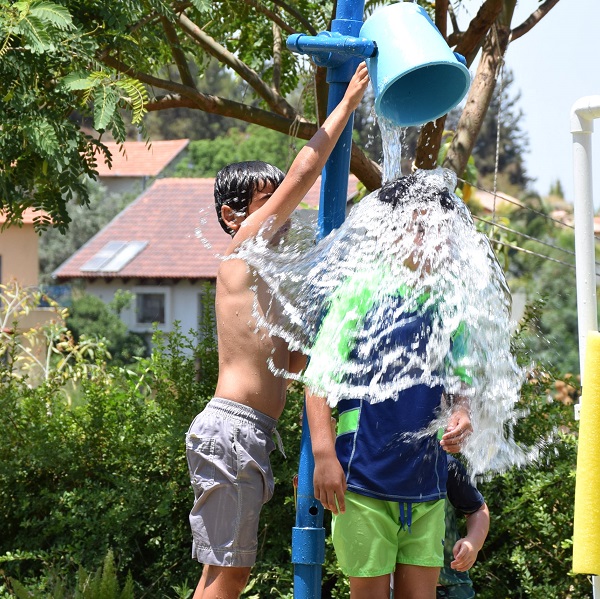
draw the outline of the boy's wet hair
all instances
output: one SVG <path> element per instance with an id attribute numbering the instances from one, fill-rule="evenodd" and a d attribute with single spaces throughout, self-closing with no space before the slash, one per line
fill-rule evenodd
<path id="1" fill-rule="evenodd" d="M 417 199 L 423 202 L 432 202 L 437 201 L 445 211 L 455 210 L 455 206 L 451 193 L 446 189 L 432 189 L 431 187 L 423 185 L 423 181 L 413 174 L 401 177 L 383 185 L 379 191 L 378 195 L 378 199 L 383 202 L 391 204 L 393 209 L 402 204 L 403 200 L 412 200 Z"/>
<path id="2" fill-rule="evenodd" d="M 235 232 L 224 221 L 221 214 L 221 208 L 226 205 L 236 212 L 246 214 L 251 200 L 255 192 L 261 191 L 270 183 L 276 188 L 281 184 L 285 175 L 279 168 L 262 161 L 245 161 L 227 165 L 218 172 L 215 180 L 214 189 L 215 207 L 220 225 L 227 233 L 233 236 Z"/>

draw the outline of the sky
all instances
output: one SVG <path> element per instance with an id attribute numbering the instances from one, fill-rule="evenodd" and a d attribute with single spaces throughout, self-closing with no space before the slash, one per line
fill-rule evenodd
<path id="1" fill-rule="evenodd" d="M 555 7 L 527 34 L 510 44 L 505 58 L 507 67 L 513 71 L 514 81 L 510 89 L 511 97 L 519 91 L 521 96 L 518 106 L 524 114 L 521 127 L 529 136 L 529 152 L 525 157 L 526 173 L 537 180 L 531 185 L 541 196 L 547 195 L 552 184 L 559 178 L 566 199 L 573 202 L 573 181 L 572 136 L 570 132 L 570 119 L 571 109 L 576 100 L 585 96 L 600 95 L 600 0 L 560 0 Z M 600 118 L 595 123 L 592 141 L 594 202 L 596 209 L 600 209 Z M 519 0 L 512 26 L 522 23 L 538 6 L 538 0 Z M 481 0 L 467 0 L 460 19 L 461 25 L 481 4 Z M 475 65 L 470 70 L 475 75 Z"/>

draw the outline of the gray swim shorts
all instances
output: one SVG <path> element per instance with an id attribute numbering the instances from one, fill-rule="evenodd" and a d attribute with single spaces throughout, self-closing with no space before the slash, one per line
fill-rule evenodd
<path id="1" fill-rule="evenodd" d="M 263 413 L 239 403 L 220 398 L 213 398 L 201 413 L 196 416 L 186 435 L 186 452 L 195 501 L 189 517 L 193 536 L 192 557 L 202 563 L 221 566 L 250 567 L 255 563 L 257 550 L 257 534 L 261 508 L 273 495 L 274 483 L 269 457 L 275 446 L 273 438 L 277 421 Z"/>

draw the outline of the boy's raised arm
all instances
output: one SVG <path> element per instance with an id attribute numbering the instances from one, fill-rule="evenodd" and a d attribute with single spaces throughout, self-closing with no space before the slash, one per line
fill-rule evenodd
<path id="1" fill-rule="evenodd" d="M 264 205 L 244 220 L 232 241 L 228 251 L 231 252 L 246 239 L 256 236 L 267 219 L 274 218 L 269 232 L 264 233 L 267 237 L 274 234 L 284 224 L 315 182 L 345 127 L 351 115 L 361 101 L 369 81 L 366 64 L 362 62 L 358 67 L 348 86 L 344 97 L 311 139 L 298 153 L 283 181 Z"/>

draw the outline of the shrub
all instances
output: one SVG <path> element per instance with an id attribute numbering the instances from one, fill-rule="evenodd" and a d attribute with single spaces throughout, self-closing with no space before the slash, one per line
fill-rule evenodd
<path id="1" fill-rule="evenodd" d="M 73 334 L 75 341 L 79 341 L 83 335 L 87 338 L 100 338 L 106 341 L 107 349 L 111 356 L 113 365 L 127 365 L 135 362 L 136 358 L 147 356 L 148 349 L 142 336 L 128 330 L 127 326 L 122 322 L 118 315 L 118 306 L 107 305 L 101 299 L 91 295 L 84 295 L 73 299 L 67 320 L 67 326 Z M 116 304 L 122 304 L 122 294 L 116 296 Z"/>
<path id="2" fill-rule="evenodd" d="M 26 376 L 14 376 L 11 359 L 0 362 L 0 511 L 3 515 L 0 556 L 5 581 L 16 578 L 24 588 L 40 597 L 71 597 L 77 587 L 81 569 L 96 573 L 113 551 L 115 579 L 123 580 L 130 571 L 134 595 L 149 598 L 186 597 L 200 576 L 201 566 L 190 558 L 191 537 L 187 517 L 193 498 L 186 465 L 184 435 L 193 418 L 213 395 L 219 361 L 213 334 L 204 334 L 200 343 L 195 331 L 186 337 L 178 328 L 172 334 L 155 333 L 153 353 L 128 370 L 107 365 L 96 352 L 82 353 L 72 362 L 69 378 L 76 381 L 78 401 L 70 401 L 63 376 L 48 375 L 39 385 L 31 385 Z M 584 576 L 570 576 L 576 431 L 571 408 L 551 399 L 554 379 L 539 375 L 524 385 L 522 403 L 529 412 L 517 428 L 518 439 L 527 443 L 546 438 L 538 463 L 493 478 L 481 486 L 493 516 L 490 536 L 472 573 L 481 599 L 505 597 L 589 597 L 589 585 Z M 259 558 L 244 597 L 292 597 L 291 530 L 294 524 L 293 478 L 299 464 L 302 396 L 300 388 L 293 388 L 279 426 L 288 459 L 277 452 L 271 454 L 276 481 L 275 496 L 264 508 L 260 528 Z M 348 585 L 337 566 L 329 540 L 323 570 L 323 599 L 348 597 Z M 0 597 L 7 597 L 8 581 Z"/>

